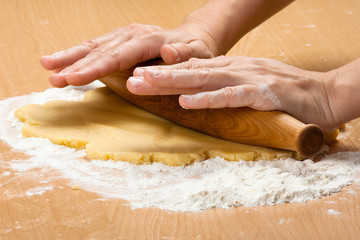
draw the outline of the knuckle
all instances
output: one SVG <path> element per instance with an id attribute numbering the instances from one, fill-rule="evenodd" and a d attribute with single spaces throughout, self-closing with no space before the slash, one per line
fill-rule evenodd
<path id="1" fill-rule="evenodd" d="M 196 69 L 200 67 L 199 61 L 188 61 L 184 62 L 180 64 L 180 68 L 189 69 Z"/>
<path id="2" fill-rule="evenodd" d="M 163 37 L 159 31 L 153 28 L 151 27 L 153 26 L 149 26 L 144 28 L 132 37 L 137 38 L 138 38 L 142 41 L 146 42 L 148 44 L 155 45 L 164 40 L 161 40 Z"/>
<path id="3" fill-rule="evenodd" d="M 92 56 L 97 57 L 102 57 L 104 55 L 104 51 L 101 49 L 95 48 L 97 49 L 92 50 L 90 53 Z"/>
<path id="4" fill-rule="evenodd" d="M 223 56 L 220 56 L 216 59 L 222 62 L 221 63 L 223 64 L 224 68 L 225 67 L 238 65 L 238 62 L 237 62 L 235 57 L 227 56 L 221 55 Z"/>
<path id="5" fill-rule="evenodd" d="M 212 78 L 213 72 L 214 71 L 210 68 L 201 68 L 196 70 L 199 76 L 200 80 L 204 80 L 207 79 Z"/>
<path id="6" fill-rule="evenodd" d="M 151 35 L 160 31 L 162 28 L 157 26 L 151 25 L 146 25 L 137 23 L 133 23 L 127 26 L 127 30 L 134 31 L 135 31 L 137 35 L 146 36 Z"/>
<path id="7" fill-rule="evenodd" d="M 144 25 L 137 23 L 132 23 L 128 25 L 127 28 L 127 29 L 131 30 L 135 30 L 141 27 L 142 26 Z"/>
<path id="8" fill-rule="evenodd" d="M 154 33 L 157 33 L 160 29 L 161 28 L 156 26 L 150 25 L 144 25 L 142 30 L 143 34 L 150 35 Z"/>
<path id="9" fill-rule="evenodd" d="M 119 57 L 121 53 L 121 52 L 118 48 L 117 50 L 111 51 L 109 54 L 109 56 L 115 59 L 119 58 Z"/>
<path id="10" fill-rule="evenodd" d="M 236 91 L 234 87 L 227 87 L 223 88 L 224 95 L 228 97 L 233 95 L 235 92 Z"/>
<path id="11" fill-rule="evenodd" d="M 122 51 L 121 49 L 117 49 L 109 53 L 108 52 L 108 56 L 110 57 L 109 63 L 110 62 L 112 63 L 115 64 L 117 69 L 122 69 L 123 65 L 122 67 L 121 55 L 122 57 Z"/>
<path id="12" fill-rule="evenodd" d="M 227 59 L 232 58 L 225 55 L 219 55 L 221 56 L 217 56 L 216 59 L 224 60 Z"/>
<path id="13" fill-rule="evenodd" d="M 93 49 L 97 48 L 98 47 L 98 43 L 94 40 L 88 40 L 84 41 L 80 44 L 88 48 Z"/>
<path id="14" fill-rule="evenodd" d="M 253 60 L 252 58 L 252 62 L 255 66 L 256 65 L 262 66 L 266 63 L 263 58 L 254 58 Z"/>
<path id="15" fill-rule="evenodd" d="M 224 88 L 223 89 L 224 99 L 226 107 L 233 105 L 234 96 L 236 92 L 236 89 L 233 87 L 226 87 Z"/>

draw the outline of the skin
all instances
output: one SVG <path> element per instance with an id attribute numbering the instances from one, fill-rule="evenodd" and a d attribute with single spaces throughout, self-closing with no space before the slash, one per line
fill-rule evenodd
<path id="1" fill-rule="evenodd" d="M 138 63 L 155 58 L 161 57 L 168 66 L 160 66 L 136 68 L 132 77 L 127 81 L 127 87 L 133 94 L 148 95 L 180 94 L 179 103 L 185 108 L 193 109 L 208 108 L 241 107 L 247 106 L 259 110 L 279 110 L 287 112 L 305 123 L 316 123 L 325 133 L 333 130 L 343 123 L 360 116 L 359 102 L 360 59 L 328 72 L 314 72 L 300 69 L 272 59 L 241 57 L 225 57 L 220 55 L 226 53 L 243 35 L 292 2 L 291 0 L 230 0 L 225 2 L 220 0 L 209 0 L 205 5 L 191 13 L 177 29 L 164 29 L 157 26 L 134 24 L 116 29 L 102 36 L 84 42 L 79 45 L 49 56 L 43 56 L 40 61 L 43 67 L 54 72 L 50 77 L 50 83 L 57 87 L 64 87 L 68 85 L 84 85 L 113 72 L 129 69 Z"/>

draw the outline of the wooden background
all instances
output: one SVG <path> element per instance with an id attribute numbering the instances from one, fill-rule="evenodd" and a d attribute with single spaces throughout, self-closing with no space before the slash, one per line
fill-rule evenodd
<path id="1" fill-rule="evenodd" d="M 229 210 L 214 209 L 196 213 L 172 213 L 154 209 L 131 210 L 124 201 L 118 199 L 99 201 L 100 196 L 83 190 L 75 191 L 67 185 L 68 180 L 61 178 L 51 183 L 54 189 L 41 195 L 28 196 L 23 194 L 16 197 L 16 193 L 24 193 L 28 189 L 41 185 L 53 172 L 42 174 L 31 172 L 19 175 L 12 171 L 9 176 L 1 175 L 4 171 L 9 171 L 6 163 L 13 159 L 26 158 L 20 153 L 12 152 L 6 144 L 0 141 L 0 239 L 360 239 L 360 184 L 357 182 L 337 194 L 303 204 L 295 203 L 262 207 L 240 207 Z M 199 0 L 158 0 L 154 1 L 134 0 L 20 0 L 0 0 L 0 100 L 5 98 L 43 90 L 50 87 L 47 80 L 48 72 L 41 68 L 38 62 L 41 55 L 53 53 L 109 31 L 114 28 L 135 22 L 158 25 L 167 28 L 176 27 L 185 16 L 204 2 Z M 231 51 L 229 55 L 239 54 L 249 56 L 274 58 L 307 69 L 325 71 L 338 67 L 360 56 L 360 1 L 356 0 L 299 0 L 244 37 Z M 355 120 L 349 124 L 340 141 L 332 147 L 332 151 L 360 150 L 360 120 Z M 342 214 L 328 214 L 330 208 Z"/>

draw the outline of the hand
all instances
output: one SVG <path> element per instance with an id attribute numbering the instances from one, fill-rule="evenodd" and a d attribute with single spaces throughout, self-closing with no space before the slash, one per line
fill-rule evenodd
<path id="1" fill-rule="evenodd" d="M 126 27 L 116 29 L 102 36 L 84 42 L 79 45 L 49 56 L 43 56 L 40 61 L 43 67 L 49 70 L 54 70 L 55 72 L 50 78 L 51 84 L 57 87 L 64 87 L 68 85 L 84 85 L 90 83 L 95 80 L 116 71 L 125 70 L 141 62 L 162 56 L 166 64 L 172 64 L 185 61 L 192 57 L 208 58 L 213 57 L 216 50 L 211 42 L 212 41 L 205 31 L 183 27 L 170 30 L 155 26 L 138 24 L 132 24 Z"/>
<path id="2" fill-rule="evenodd" d="M 133 75 L 127 82 L 127 87 L 131 93 L 143 95 L 182 94 L 179 99 L 180 105 L 188 109 L 237 107 L 249 107 L 260 110 L 279 110 L 287 112 L 305 123 L 315 123 L 325 132 L 333 130 L 341 124 L 339 117 L 335 114 L 332 104 L 334 98 L 330 83 L 332 78 L 332 74 L 306 71 L 272 59 L 240 57 L 221 57 L 203 60 L 199 59 L 192 59 L 186 62 L 169 66 L 160 66 L 136 68 Z"/>

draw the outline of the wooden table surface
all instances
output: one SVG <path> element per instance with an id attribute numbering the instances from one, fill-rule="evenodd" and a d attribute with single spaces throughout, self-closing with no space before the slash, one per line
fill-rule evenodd
<path id="1" fill-rule="evenodd" d="M 9 192 L 23 192 L 30 188 L 35 187 L 51 173 L 40 175 L 30 172 L 18 175 L 12 170 L 9 176 L 0 175 L 0 239 L 360 239 L 360 183 L 355 183 L 337 194 L 303 204 L 293 203 L 274 206 L 256 207 L 240 207 L 229 210 L 214 209 L 196 213 L 171 213 L 156 209 L 145 209 L 133 210 L 122 200 L 117 199 L 98 201 L 99 195 L 82 190 L 76 191 L 67 186 L 68 179 L 59 179 L 53 182 L 54 190 L 48 191 L 41 195 L 9 197 Z M 158 0 L 154 1 L 132 0 L 106 0 L 102 1 L 90 0 L 25 0 L 0 0 L 0 99 L 21 95 L 35 91 L 42 91 L 50 87 L 47 80 L 48 72 L 41 68 L 38 61 L 41 55 L 53 53 L 109 31 L 114 28 L 135 22 L 158 25 L 167 28 L 176 27 L 188 13 L 202 4 L 203 0 Z M 329 0 L 299 0 L 244 37 L 231 51 L 228 55 L 240 55 L 274 58 L 305 69 L 324 71 L 340 66 L 360 56 L 360 1 L 356 0 L 333 1 Z M 360 150 L 360 120 L 355 120 L 349 124 L 344 136 L 332 147 L 332 151 L 351 151 Z M 26 158 L 20 153 L 14 152 L 4 143 L 0 141 L 0 174 L 7 169 L 5 164 L 13 159 Z M 342 213 L 337 215 L 328 215 L 328 209 L 333 209 Z"/>

